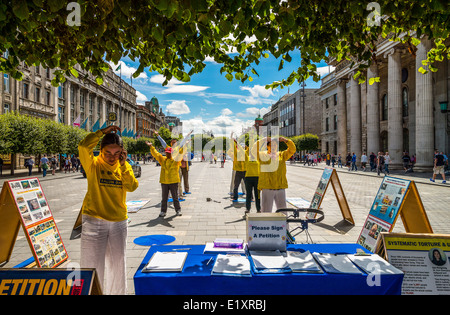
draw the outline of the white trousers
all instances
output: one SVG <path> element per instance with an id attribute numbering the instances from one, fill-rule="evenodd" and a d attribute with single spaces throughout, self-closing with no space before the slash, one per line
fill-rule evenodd
<path id="1" fill-rule="evenodd" d="M 109 295 L 126 295 L 126 251 L 127 231 L 128 227 L 127 220 L 116 222 L 109 221 L 97 218 L 87 215 L 82 215 L 82 222 L 81 247 L 81 268 L 95 268 L 97 272 L 103 293 Z"/>
<path id="2" fill-rule="evenodd" d="M 272 212 L 273 204 L 273 202 L 275 202 L 276 208 L 275 210 L 286 208 L 286 198 L 285 189 L 280 189 L 276 190 L 272 189 L 262 189 L 261 192 L 261 212 Z"/>

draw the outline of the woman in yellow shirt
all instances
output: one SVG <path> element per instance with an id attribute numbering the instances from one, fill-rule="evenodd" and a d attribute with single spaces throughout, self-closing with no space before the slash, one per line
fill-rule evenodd
<path id="1" fill-rule="evenodd" d="M 79 157 L 87 177 L 88 189 L 82 207 L 81 263 L 81 268 L 96 268 L 104 294 L 126 294 L 126 256 L 127 220 L 126 193 L 136 190 L 139 182 L 135 179 L 131 166 L 126 162 L 127 151 L 123 149 L 123 143 L 121 138 L 116 132 L 121 129 L 116 126 L 110 126 L 89 134 L 79 144 Z M 93 151 L 101 137 L 103 137 L 100 145 L 101 151 L 99 156 L 94 156 Z M 106 269 L 108 273 L 104 274 Z"/>
<path id="2" fill-rule="evenodd" d="M 166 156 L 162 156 L 159 152 L 157 152 L 152 143 L 147 141 L 146 143 L 150 148 L 152 156 L 161 164 L 160 180 L 162 191 L 161 210 L 160 217 L 164 217 L 167 212 L 168 196 L 170 191 L 173 200 L 173 204 L 177 215 L 181 217 L 181 209 L 180 202 L 178 198 L 178 184 L 180 181 L 179 170 L 181 163 L 181 159 L 175 159 L 171 156 L 174 152 L 172 147 L 166 146 L 165 151 Z"/>
<path id="3" fill-rule="evenodd" d="M 251 152 L 249 157 L 249 149 L 245 150 L 234 138 L 234 140 L 239 150 L 245 151 L 245 175 L 244 179 L 246 190 L 246 209 L 245 213 L 249 213 L 251 208 L 251 202 L 254 196 L 255 205 L 258 213 L 262 212 L 261 211 L 260 198 L 260 192 L 258 188 L 259 175 L 260 171 L 260 164 L 255 156 Z"/>

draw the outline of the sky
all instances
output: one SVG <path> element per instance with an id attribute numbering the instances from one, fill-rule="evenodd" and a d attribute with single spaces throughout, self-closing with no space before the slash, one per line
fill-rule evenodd
<path id="1" fill-rule="evenodd" d="M 225 73 L 220 74 L 221 65 L 211 60 L 206 60 L 206 66 L 202 72 L 191 77 L 191 81 L 186 83 L 173 79 L 165 86 L 161 85 L 164 80 L 163 76 L 156 72 L 150 72 L 148 68 L 137 78 L 132 80 L 130 78 L 139 65 L 138 61 L 133 61 L 126 57 L 121 59 L 121 77 L 136 89 L 137 97 L 137 103 L 143 105 L 146 101 L 150 101 L 153 97 L 157 98 L 164 114 L 179 117 L 183 124 L 183 135 L 192 130 L 196 133 L 200 133 L 204 130 L 213 132 L 214 136 L 229 136 L 230 131 L 234 131 L 237 135 L 241 134 L 242 129 L 252 125 L 259 114 L 262 116 L 269 111 L 271 105 L 275 103 L 284 95 L 288 93 L 293 93 L 299 89 L 299 83 L 295 83 L 289 87 L 273 89 L 265 89 L 265 85 L 288 77 L 291 72 L 297 69 L 300 64 L 300 53 L 291 53 L 292 61 L 284 63 L 284 69 L 278 72 L 279 60 L 272 56 L 261 59 L 259 65 L 254 67 L 260 76 L 252 75 L 253 81 L 242 82 L 238 80 L 228 81 L 225 77 Z M 318 71 L 324 75 L 334 68 L 324 62 L 317 64 Z M 314 82 L 310 77 L 306 82 L 306 88 L 320 88 L 320 82 Z M 120 76 L 120 71 L 115 71 L 118 65 L 111 64 L 112 69 Z"/>

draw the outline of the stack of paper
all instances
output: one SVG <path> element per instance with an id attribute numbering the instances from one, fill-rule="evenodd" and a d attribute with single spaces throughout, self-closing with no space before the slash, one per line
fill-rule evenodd
<path id="1" fill-rule="evenodd" d="M 214 247 L 219 248 L 231 248 L 242 249 L 244 244 L 243 240 L 241 239 L 232 239 L 220 238 L 216 238 L 214 241 Z"/>
<path id="2" fill-rule="evenodd" d="M 246 244 L 243 244 L 243 248 L 231 248 L 219 247 L 215 247 L 213 242 L 207 242 L 204 249 L 204 254 L 212 254 L 221 253 L 226 254 L 224 253 L 241 254 L 245 254 L 245 248 Z"/>
<path id="3" fill-rule="evenodd" d="M 254 269 L 256 273 L 284 273 L 293 271 L 289 267 L 288 263 L 283 256 L 280 251 L 277 250 L 273 251 L 249 251 L 253 262 Z"/>
<path id="4" fill-rule="evenodd" d="M 348 258 L 359 267 L 369 274 L 371 273 L 386 274 L 403 274 L 403 272 L 392 265 L 378 255 L 374 254 L 372 255 L 347 255 Z"/>
<path id="5" fill-rule="evenodd" d="M 249 259 L 245 256 L 233 254 L 218 254 L 213 268 L 211 274 L 214 275 L 239 276 L 251 276 Z"/>
<path id="6" fill-rule="evenodd" d="M 313 253 L 313 255 L 322 267 L 327 273 L 341 273 L 358 274 L 362 274 L 362 271 L 359 270 L 346 255 L 337 254 L 319 253 Z"/>
<path id="7" fill-rule="evenodd" d="M 315 260 L 312 255 L 309 251 L 304 252 L 292 251 L 287 251 L 287 255 L 285 259 L 289 265 L 289 266 L 293 272 L 308 273 L 324 273 L 320 267 Z"/>
<path id="8" fill-rule="evenodd" d="M 181 272 L 183 268 L 186 258 L 188 254 L 187 252 L 155 252 L 151 258 L 148 264 L 143 268 L 142 272 Z"/>

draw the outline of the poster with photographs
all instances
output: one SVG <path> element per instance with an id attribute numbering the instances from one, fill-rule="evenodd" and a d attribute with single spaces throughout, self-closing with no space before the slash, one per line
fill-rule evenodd
<path id="1" fill-rule="evenodd" d="M 41 186 L 37 178 L 24 179 L 11 181 L 8 181 L 12 195 L 20 214 L 23 226 L 28 236 L 31 245 L 35 254 L 39 267 L 52 268 L 58 265 L 67 259 L 67 253 L 63 244 L 58 230 L 55 223 L 48 204 Z"/>
<path id="2" fill-rule="evenodd" d="M 325 168 L 323 172 L 315 192 L 312 200 L 309 207 L 315 209 L 319 209 L 322 200 L 325 192 L 329 183 L 333 170 L 332 168 Z M 310 219 L 314 218 L 316 214 L 314 213 L 307 213 L 307 218 Z"/>
<path id="3" fill-rule="evenodd" d="M 367 218 L 364 224 L 357 243 L 369 250 L 373 252 L 376 248 L 379 237 L 381 232 L 387 232 L 391 230 L 399 212 L 400 207 L 411 182 L 407 180 L 385 176 L 372 205 Z"/>
<path id="4" fill-rule="evenodd" d="M 26 179 L 14 181 L 9 181 L 10 188 L 20 213 L 24 226 L 26 227 L 41 221 L 52 216 L 46 199 L 37 178 L 33 178 L 29 179 Z"/>
<path id="5" fill-rule="evenodd" d="M 402 285 L 402 295 L 450 295 L 450 264 L 449 260 L 450 254 L 450 235 L 438 234 L 430 234 L 422 233 L 418 234 L 408 233 L 383 233 L 382 236 L 384 247 L 388 261 L 397 268 L 404 272 L 404 277 Z"/>

